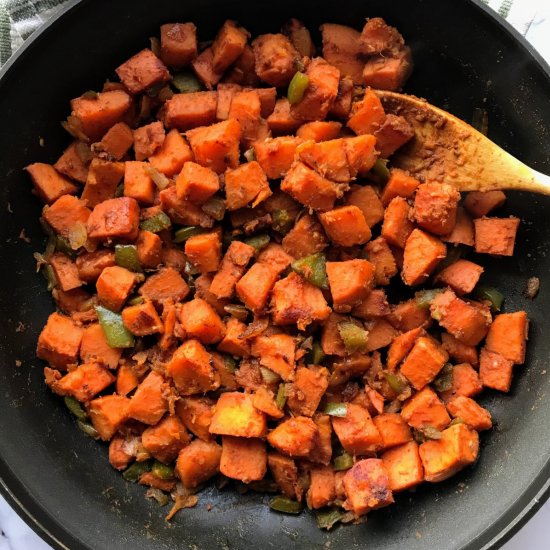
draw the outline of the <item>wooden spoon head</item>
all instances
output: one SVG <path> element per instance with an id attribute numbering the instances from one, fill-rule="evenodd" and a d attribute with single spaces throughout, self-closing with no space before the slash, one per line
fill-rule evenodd
<path id="1" fill-rule="evenodd" d="M 444 182 L 454 186 L 461 191 L 504 189 L 521 189 L 548 193 L 548 189 L 543 189 L 534 182 L 533 171 L 503 150 L 467 123 L 417 97 L 388 91 L 377 90 L 376 93 L 380 99 L 387 113 L 403 116 L 415 129 L 415 137 L 391 157 L 391 165 L 410 171 L 413 176 L 422 181 Z"/>

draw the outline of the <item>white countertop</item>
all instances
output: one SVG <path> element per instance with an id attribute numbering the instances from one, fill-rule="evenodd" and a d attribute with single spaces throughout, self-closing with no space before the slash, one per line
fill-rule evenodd
<path id="1" fill-rule="evenodd" d="M 49 550 L 51 547 L 43 541 L 26 525 L 0 496 L 0 550 Z M 550 550 L 550 501 L 548 501 L 520 532 L 515 535 L 503 548 L 503 550 Z M 530 25 L 526 37 L 550 64 L 550 2 L 546 0 L 516 0 L 514 9 L 523 3 L 531 9 L 536 9 L 537 15 Z M 497 3 L 491 0 L 491 5 Z M 428 549 L 432 550 L 444 550 L 442 549 Z"/>

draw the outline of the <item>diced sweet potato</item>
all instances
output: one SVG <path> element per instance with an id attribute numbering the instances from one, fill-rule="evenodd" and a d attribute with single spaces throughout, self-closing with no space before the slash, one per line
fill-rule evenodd
<path id="1" fill-rule="evenodd" d="M 144 230 L 139 232 L 138 238 L 136 244 L 138 259 L 141 266 L 145 268 L 154 269 L 161 263 L 162 253 L 162 240 L 157 234 Z"/>
<path id="2" fill-rule="evenodd" d="M 479 373 L 481 382 L 483 386 L 505 392 L 509 391 L 511 386 L 513 370 L 513 362 L 505 358 L 497 352 L 490 351 L 486 348 L 482 348 L 480 355 L 480 360 Z"/>
<path id="3" fill-rule="evenodd" d="M 65 370 L 68 365 L 77 363 L 79 350 L 81 343 L 83 332 L 82 328 L 76 326 L 70 318 L 58 313 L 53 313 L 47 318 L 49 319 L 39 335 L 36 353 L 38 357 L 45 360 L 52 366 L 61 370 Z"/>
<path id="4" fill-rule="evenodd" d="M 280 137 L 272 138 L 257 142 L 253 144 L 255 155 L 258 162 L 269 179 L 279 179 L 285 176 L 294 161 L 295 153 L 297 147 L 301 142 L 301 138 L 292 136 L 282 136 Z"/>
<path id="5" fill-rule="evenodd" d="M 136 240 L 139 230 L 139 207 L 137 201 L 128 197 L 122 197 L 107 200 L 95 206 L 87 222 L 87 230 L 89 238 L 100 240 L 115 239 Z"/>
<path id="6" fill-rule="evenodd" d="M 216 272 L 221 264 L 221 242 L 219 232 L 211 232 L 209 233 L 204 233 L 190 237 L 185 244 L 185 253 L 191 263 L 202 273 Z"/>
<path id="7" fill-rule="evenodd" d="M 411 220 L 411 210 L 406 199 L 398 196 L 391 200 L 384 213 L 381 236 L 390 244 L 401 248 L 405 248 L 407 240 L 413 231 L 414 225 Z"/>
<path id="8" fill-rule="evenodd" d="M 246 149 L 256 141 L 261 141 L 263 138 L 268 137 L 269 133 L 267 122 L 261 116 L 261 104 L 259 94 L 257 90 L 238 91 L 233 96 L 228 116 L 229 119 L 234 119 L 239 122 L 241 129 L 241 143 Z"/>
<path id="9" fill-rule="evenodd" d="M 296 136 L 306 141 L 308 140 L 312 140 L 316 142 L 321 142 L 336 139 L 341 129 L 342 125 L 340 122 L 332 121 L 313 121 L 304 124 L 296 131 Z"/>
<path id="10" fill-rule="evenodd" d="M 214 309 L 205 301 L 200 298 L 195 298 L 192 300 L 181 305 L 179 317 L 181 325 L 188 337 L 195 338 L 204 344 L 215 344 L 221 340 L 225 331 L 225 327 L 222 321 Z"/>
<path id="11" fill-rule="evenodd" d="M 103 201 L 114 198 L 116 189 L 125 174 L 125 163 L 115 162 L 94 158 L 91 163 L 89 168 L 87 180 L 80 199 L 87 200 L 87 206 L 93 208 Z"/>
<path id="12" fill-rule="evenodd" d="M 83 364 L 71 371 L 54 383 L 52 390 L 59 395 L 67 396 L 71 396 L 79 401 L 84 402 L 89 401 L 109 386 L 115 381 L 115 377 L 105 368 L 98 363 L 92 362 Z"/>
<path id="13" fill-rule="evenodd" d="M 420 284 L 427 280 L 427 279 L 439 263 L 446 255 L 446 247 L 444 243 L 436 237 L 430 235 L 419 229 L 414 229 L 407 239 L 404 250 L 402 278 L 406 285 L 412 286 Z"/>
<path id="14" fill-rule="evenodd" d="M 421 308 L 415 299 L 411 299 L 394 306 L 391 313 L 388 317 L 388 320 L 392 323 L 394 327 L 403 332 L 409 331 L 418 327 L 427 328 L 431 323 L 431 319 L 429 310 L 425 308 Z"/>
<path id="15" fill-rule="evenodd" d="M 77 187 L 67 178 L 61 174 L 51 165 L 42 163 L 33 163 L 25 168 L 32 180 L 35 192 L 39 196 L 41 200 L 47 204 L 52 204 L 64 195 L 69 194 L 76 193 Z"/>
<path id="16" fill-rule="evenodd" d="M 487 350 L 497 353 L 516 364 L 523 364 L 525 359 L 527 332 L 528 334 L 528 319 L 525 310 L 512 313 L 505 313 L 497 315 L 490 327 L 487 335 L 486 344 Z"/>
<path id="17" fill-rule="evenodd" d="M 389 322 L 383 319 L 376 319 L 365 324 L 368 331 L 368 338 L 367 345 L 365 349 L 368 352 L 380 349 L 389 346 L 394 339 L 399 334 Z"/>
<path id="18" fill-rule="evenodd" d="M 176 128 L 174 128 L 167 133 L 163 143 L 159 149 L 154 154 L 149 157 L 149 163 L 158 171 L 169 177 L 173 176 L 181 171 L 185 163 L 193 160 L 193 156 L 189 146 Z"/>
<path id="19" fill-rule="evenodd" d="M 313 216 L 306 214 L 301 216 L 294 226 L 283 239 L 282 244 L 283 250 L 293 258 L 298 259 L 320 252 L 329 245 L 322 227 Z"/>
<path id="20" fill-rule="evenodd" d="M 381 125 L 374 133 L 377 140 L 377 147 L 380 152 L 381 158 L 387 158 L 411 139 L 414 137 L 414 130 L 404 117 L 388 114 Z"/>
<path id="21" fill-rule="evenodd" d="M 188 64 L 197 56 L 197 45 L 196 28 L 193 23 L 169 23 L 160 26 L 160 56 L 162 60 L 167 66 L 174 67 L 180 67 Z"/>
<path id="22" fill-rule="evenodd" d="M 367 296 L 363 299 L 361 303 L 352 309 L 352 315 L 359 318 L 369 320 L 387 316 L 391 312 L 385 291 L 382 289 L 376 289 L 370 291 Z"/>
<path id="23" fill-rule="evenodd" d="M 335 477 L 335 473 L 332 466 L 316 466 L 310 470 L 310 484 L 306 496 L 308 508 L 313 509 L 317 509 L 322 508 L 328 505 L 336 498 Z"/>
<path id="24" fill-rule="evenodd" d="M 184 299 L 190 292 L 188 285 L 178 272 L 173 267 L 166 267 L 151 275 L 139 289 L 139 294 L 145 298 L 157 303 L 161 303 L 169 299 L 173 300 L 174 303 Z"/>
<path id="25" fill-rule="evenodd" d="M 397 446 L 402 445 L 412 440 L 412 435 L 409 427 L 400 414 L 396 413 L 383 413 L 377 415 L 372 419 L 381 436 L 384 450 Z"/>
<path id="26" fill-rule="evenodd" d="M 506 218 L 492 218 L 482 217 L 474 220 L 475 236 L 475 248 L 476 252 L 502 256 L 513 256 L 516 235 L 520 222 L 519 218 L 512 217 Z"/>
<path id="27" fill-rule="evenodd" d="M 96 286 L 99 302 L 107 308 L 113 311 L 119 311 L 122 307 L 127 299 L 136 283 L 136 278 L 134 273 L 124 268 L 116 266 L 106 267 L 102 272 L 96 283 Z"/>
<path id="28" fill-rule="evenodd" d="M 414 203 L 414 219 L 419 226 L 427 231 L 437 235 L 448 235 L 452 230 L 456 222 L 457 207 L 460 197 L 460 193 L 452 186 L 447 184 L 433 183 L 424 183 L 417 187 Z"/>
<path id="29" fill-rule="evenodd" d="M 491 414 L 472 399 L 465 396 L 456 396 L 447 404 L 447 408 L 453 417 L 464 421 L 467 426 L 472 429 L 478 431 L 489 430 L 492 426 L 492 421 Z"/>
<path id="30" fill-rule="evenodd" d="M 301 120 L 294 117 L 291 112 L 291 105 L 286 97 L 277 99 L 273 112 L 266 118 L 269 129 L 276 135 L 292 134 L 299 128 L 302 122 Z"/>
<path id="31" fill-rule="evenodd" d="M 187 132 L 186 135 L 189 141 L 197 163 L 207 167 L 219 174 L 223 173 L 227 168 L 236 168 L 239 162 L 239 143 L 241 132 L 239 123 L 234 119 L 231 119 L 207 126 L 196 128 Z"/>
<path id="32" fill-rule="evenodd" d="M 210 441 L 212 437 L 209 430 L 213 413 L 214 402 L 208 398 L 204 397 L 185 397 L 177 401 L 175 409 L 177 415 L 188 430 L 201 440 L 206 441 Z"/>
<path id="33" fill-rule="evenodd" d="M 345 508 L 353 511 L 356 516 L 365 515 L 368 511 L 388 505 L 394 502 L 389 480 L 388 475 L 383 465 L 383 461 L 379 459 L 370 458 L 358 461 L 354 465 L 345 475 L 343 479 L 343 485 L 347 499 L 344 504 Z"/>
<path id="34" fill-rule="evenodd" d="M 350 188 L 350 192 L 346 195 L 345 204 L 357 206 L 362 212 L 369 227 L 371 228 L 378 223 L 384 218 L 384 208 L 374 188 L 370 186 L 354 185 Z"/>
<path id="35" fill-rule="evenodd" d="M 205 228 L 211 228 L 214 224 L 214 220 L 203 211 L 201 207 L 185 199 L 178 198 L 177 191 L 175 186 L 169 186 L 161 191 L 159 194 L 161 208 L 169 217 L 173 223 L 178 224 L 192 226 L 199 226 Z"/>
<path id="36" fill-rule="evenodd" d="M 243 52 L 246 45 L 249 34 L 244 28 L 238 27 L 234 21 L 228 20 L 227 19 L 218 33 L 212 45 L 213 59 L 213 66 L 215 71 L 219 73 L 223 72 L 234 62 L 240 57 Z"/>
<path id="37" fill-rule="evenodd" d="M 193 162 L 187 161 L 183 166 L 183 168 L 176 180 L 176 184 L 177 196 L 182 199 L 187 200 L 199 205 L 204 203 L 218 191 L 220 186 L 218 176 L 214 171 Z"/>
<path id="38" fill-rule="evenodd" d="M 310 453 L 309 458 L 312 462 L 319 463 L 326 465 L 330 463 L 332 455 L 332 427 L 329 415 L 321 414 L 315 414 L 313 418 L 318 430 L 318 437 L 317 437 L 313 448 Z"/>
<path id="39" fill-rule="evenodd" d="M 439 324 L 458 340 L 466 345 L 475 346 L 486 336 L 491 320 L 489 310 L 485 311 L 471 303 L 465 301 L 457 297 L 451 289 L 440 293 L 435 297 L 430 306 L 432 317 L 438 320 Z"/>
<path id="40" fill-rule="evenodd" d="M 383 107 L 377 95 L 372 90 L 367 89 L 362 100 L 354 103 L 352 106 L 351 114 L 346 125 L 358 135 L 368 134 L 372 134 L 381 127 L 386 117 Z"/>
<path id="41" fill-rule="evenodd" d="M 335 182 L 346 183 L 350 181 L 351 177 L 349 164 L 347 159 L 344 139 L 335 139 L 318 143 L 313 141 L 307 141 L 297 147 L 296 151 L 299 160 L 315 170 L 319 174 L 323 177 Z"/>
<path id="42" fill-rule="evenodd" d="M 460 259 L 439 272 L 433 282 L 451 287 L 457 295 L 470 294 L 478 283 L 480 277 L 484 270 L 479 265 L 467 260 Z"/>
<path id="43" fill-rule="evenodd" d="M 120 427 L 128 419 L 129 400 L 125 397 L 116 394 L 100 397 L 90 402 L 88 410 L 91 422 L 103 441 L 108 441 L 113 437 Z"/>
<path id="44" fill-rule="evenodd" d="M 328 62 L 339 70 L 342 76 L 346 76 L 352 78 L 353 82 L 358 85 L 363 84 L 363 79 L 362 75 L 363 71 L 364 63 L 360 56 L 360 44 L 359 42 L 360 34 L 357 30 L 343 25 L 326 23 L 320 26 L 322 36 L 323 48 L 323 56 Z"/>
<path id="45" fill-rule="evenodd" d="M 171 376 L 178 391 L 182 395 L 186 396 L 214 390 L 218 388 L 220 384 L 220 379 L 218 374 L 212 365 L 212 359 L 211 355 L 202 345 L 198 340 L 187 340 L 176 350 L 167 364 L 166 369 L 167 374 Z"/>
<path id="46" fill-rule="evenodd" d="M 413 488 L 424 480 L 424 471 L 420 457 L 418 444 L 414 441 L 410 441 L 404 444 L 386 451 L 381 456 L 383 466 L 388 476 L 390 489 L 395 492 Z"/>
<path id="47" fill-rule="evenodd" d="M 348 312 L 366 298 L 374 285 L 375 266 L 367 260 L 356 259 L 342 262 L 327 262 L 326 269 L 332 297 L 334 310 L 341 312 Z"/>
<path id="48" fill-rule="evenodd" d="M 409 381 L 416 390 L 420 390 L 429 383 L 432 382 L 448 360 L 448 354 L 443 348 L 430 337 L 421 336 L 416 341 L 412 349 L 402 364 L 400 371 Z"/>
<path id="49" fill-rule="evenodd" d="M 257 86 L 261 83 L 255 69 L 255 55 L 251 46 L 246 45 L 240 57 L 236 61 L 224 80 L 227 82 L 240 84 L 244 86 Z"/>
<path id="50" fill-rule="evenodd" d="M 442 430 L 447 427 L 450 422 L 450 418 L 444 405 L 433 390 L 429 387 L 425 387 L 417 393 L 405 403 L 401 411 L 402 418 L 413 428 L 420 430 L 427 427 L 431 427 L 437 430 Z"/>
<path id="51" fill-rule="evenodd" d="M 112 348 L 108 345 L 104 331 L 99 324 L 94 323 L 87 326 L 83 331 L 80 349 L 80 354 L 81 360 L 87 363 L 96 361 L 112 369 L 116 369 L 122 353 L 121 349 Z"/>
<path id="52" fill-rule="evenodd" d="M 214 123 L 216 119 L 217 99 L 217 92 L 207 91 L 205 92 L 196 92 L 177 94 L 165 102 L 163 117 L 165 126 L 170 129 L 174 129 L 185 131 L 196 127 L 208 125 Z"/>
<path id="53" fill-rule="evenodd" d="M 387 352 L 387 368 L 391 371 L 395 371 L 400 362 L 403 360 L 412 348 L 418 337 L 424 335 L 424 330 L 420 327 L 416 327 L 394 338 Z"/>
<path id="54" fill-rule="evenodd" d="M 484 192 L 478 191 L 474 191 L 467 193 L 464 203 L 466 210 L 475 218 L 480 218 L 487 215 L 495 209 L 503 205 L 506 200 L 506 196 L 502 190 L 493 190 Z"/>
<path id="55" fill-rule="evenodd" d="M 226 392 L 221 395 L 215 406 L 214 413 L 210 427 L 210 433 L 218 435 L 231 435 L 237 437 L 251 438 L 264 437 L 267 431 L 267 427 L 265 415 L 254 407 L 252 395 L 236 392 Z"/>
<path id="56" fill-rule="evenodd" d="M 220 465 L 222 450 L 221 446 L 214 442 L 207 442 L 199 439 L 196 439 L 182 449 L 179 453 L 176 465 L 176 473 L 182 483 L 186 488 L 193 489 L 205 482 L 218 473 Z"/>
<path id="57" fill-rule="evenodd" d="M 457 424 L 442 431 L 441 439 L 428 441 L 420 445 L 419 451 L 425 473 L 425 480 L 431 482 L 438 482 L 447 479 L 465 467 L 475 462 L 479 449 L 479 437 L 476 431 L 471 430 L 464 424 Z"/>
<path id="58" fill-rule="evenodd" d="M 168 403 L 167 399 L 169 390 L 169 386 L 162 375 L 152 370 L 140 384 L 135 393 L 129 402 L 128 412 L 128 416 L 145 424 L 154 425 L 158 423 L 168 409 Z"/>
<path id="59" fill-rule="evenodd" d="M 390 171 L 390 177 L 385 186 L 381 197 L 381 201 L 385 207 L 391 202 L 393 198 L 398 197 L 409 198 L 413 196 L 420 183 L 417 179 L 409 175 L 406 171 L 396 168 L 392 168 Z"/>
<path id="60" fill-rule="evenodd" d="M 366 243 L 371 238 L 371 232 L 361 211 L 357 206 L 350 205 L 344 206 L 319 214 L 319 218 L 330 240 L 337 245 L 347 247 Z"/>
<path id="61" fill-rule="evenodd" d="M 71 100 L 71 107 L 72 111 L 71 116 L 75 118 L 82 132 L 92 141 L 96 141 L 102 138 L 102 137 L 110 127 L 121 121 L 126 113 L 130 108 L 132 101 L 131 97 L 124 91 L 120 89 L 98 93 L 94 98 L 84 97 L 79 97 Z"/>
<path id="62" fill-rule="evenodd" d="M 369 18 L 363 28 L 359 40 L 360 50 L 363 54 L 370 55 L 385 53 L 386 54 L 393 54 L 402 49 L 405 43 L 403 37 L 395 27 L 391 27 L 379 16 L 374 18 Z"/>
<path id="63" fill-rule="evenodd" d="M 122 318 L 125 326 L 131 333 L 137 336 L 144 336 L 158 333 L 163 331 L 163 324 L 152 302 L 147 302 L 127 307 L 122 312 Z"/>
<path id="64" fill-rule="evenodd" d="M 412 56 L 410 48 L 406 46 L 398 52 L 392 57 L 387 57 L 383 55 L 374 56 L 367 60 L 363 72 L 363 81 L 365 85 L 376 89 L 396 91 L 401 89 L 412 72 Z"/>
<path id="65" fill-rule="evenodd" d="M 276 398 L 274 392 L 268 389 L 264 386 L 259 386 L 253 396 L 253 403 L 254 407 L 268 416 L 275 419 L 280 419 L 284 417 L 284 412 L 279 407 L 276 402 Z"/>
<path id="66" fill-rule="evenodd" d="M 267 439 L 270 445 L 282 453 L 292 457 L 307 457 L 314 447 L 316 439 L 318 435 L 318 429 L 314 421 L 310 418 L 302 416 L 297 416 L 280 423 L 268 434 Z"/>
<path id="67" fill-rule="evenodd" d="M 220 472 L 224 475 L 232 479 L 236 479 L 245 483 L 261 480 L 265 475 L 267 468 L 267 458 L 266 445 L 263 440 L 254 438 L 244 438 L 225 435 L 222 438 L 222 451 L 220 467 Z"/>
<path id="68" fill-rule="evenodd" d="M 294 379 L 296 342 L 292 336 L 285 334 L 274 334 L 269 336 L 259 336 L 254 339 L 251 352 L 253 356 L 258 357 L 261 365 L 277 373 L 286 381 Z"/>
<path id="69" fill-rule="evenodd" d="M 120 161 L 126 154 L 132 146 L 134 141 L 133 133 L 130 127 L 124 122 L 118 122 L 109 129 L 102 138 L 101 141 L 97 142 L 92 145 L 92 151 L 102 159 L 110 161 Z"/>
<path id="70" fill-rule="evenodd" d="M 134 147 L 135 157 L 137 161 L 142 161 L 153 155 L 162 145 L 165 139 L 165 131 L 162 122 L 156 121 L 140 127 L 133 131 L 134 141 Z"/>
<path id="71" fill-rule="evenodd" d="M 312 285 L 295 273 L 291 273 L 289 276 L 275 283 L 272 293 L 272 298 L 271 302 L 273 323 L 277 325 L 297 324 L 298 328 L 302 330 L 308 325 L 315 321 L 323 321 L 327 319 L 330 313 L 330 309 L 327 304 L 320 289 Z"/>
<path id="72" fill-rule="evenodd" d="M 475 242 L 474 237 L 474 225 L 471 218 L 464 208 L 459 206 L 457 210 L 456 222 L 454 227 L 450 234 L 442 237 L 443 241 L 456 245 L 463 244 L 469 246 L 474 246 Z"/>
<path id="73" fill-rule="evenodd" d="M 296 63 L 299 58 L 298 53 L 288 38 L 282 34 L 265 34 L 259 36 L 252 42 L 252 46 L 255 58 L 255 72 L 261 80 L 272 86 L 279 87 L 288 85 L 296 71 Z"/>
<path id="74" fill-rule="evenodd" d="M 62 291 L 66 292 L 79 287 L 84 283 L 79 278 L 77 266 L 70 257 L 60 252 L 56 252 L 50 258 L 49 262 L 53 270 L 59 287 Z"/>
<path id="75" fill-rule="evenodd" d="M 338 325 L 343 322 L 351 320 L 348 317 L 332 312 L 325 323 L 323 324 L 321 336 L 321 344 L 323 351 L 326 355 L 336 355 L 342 357 L 347 355 L 344 343 L 339 333 Z M 357 326 L 362 327 L 362 324 L 358 321 L 352 318 L 352 322 Z"/>
<path id="76" fill-rule="evenodd" d="M 60 235 L 71 241 L 71 234 L 81 226 L 85 226 L 90 216 L 90 210 L 86 208 L 85 203 L 71 195 L 63 195 L 44 211 L 43 216 L 47 223 Z"/>
<path id="77" fill-rule="evenodd" d="M 148 452 L 157 460 L 163 463 L 170 463 L 176 459 L 180 450 L 190 442 L 190 438 L 182 422 L 176 416 L 167 416 L 157 424 L 146 429 L 142 434 L 141 440 L 144 448 Z"/>
<path id="78" fill-rule="evenodd" d="M 294 460 L 290 458 L 271 451 L 267 457 L 269 468 L 274 479 L 283 494 L 289 498 L 301 500 L 302 489 L 299 484 L 298 477 L 298 471 Z"/>
<path id="79" fill-rule="evenodd" d="M 170 75 L 166 67 L 158 57 L 149 49 L 144 49 L 119 66 L 115 71 L 126 88 L 133 94 L 141 93 L 156 84 L 168 81 L 170 79 Z"/>
<path id="80" fill-rule="evenodd" d="M 454 366 L 452 370 L 452 384 L 450 388 L 440 394 L 443 401 L 447 403 L 452 399 L 457 396 L 473 397 L 481 392 L 483 387 L 477 371 L 473 369 L 471 365 L 467 363 L 463 363 Z"/>
<path id="81" fill-rule="evenodd" d="M 328 386 L 328 378 L 329 374 L 326 368 L 322 367 L 313 366 L 308 368 L 302 367 L 298 369 L 293 383 L 287 389 L 287 403 L 289 408 L 295 415 L 299 415 L 312 417 L 316 410 Z"/>
<path id="82" fill-rule="evenodd" d="M 57 172 L 81 183 L 85 183 L 88 175 L 88 168 L 91 158 L 91 152 L 88 144 L 78 141 L 74 141 L 63 153 L 53 166 Z"/>
<path id="83" fill-rule="evenodd" d="M 141 204 L 148 205 L 153 204 L 154 199 L 155 185 L 147 170 L 148 163 L 133 161 L 125 161 L 124 186 L 124 196 L 133 198 Z"/>
<path id="84" fill-rule="evenodd" d="M 263 310 L 267 303 L 273 286 L 278 278 L 278 273 L 268 264 L 257 262 L 251 266 L 251 267 L 235 285 L 236 293 L 239 298 L 246 306 L 254 312 L 259 312 Z"/>
<path id="85" fill-rule="evenodd" d="M 398 273 L 396 262 L 392 251 L 383 237 L 379 237 L 365 245 L 365 252 L 367 253 L 369 261 L 375 266 L 375 285 L 388 285 L 392 277 Z"/>
<path id="86" fill-rule="evenodd" d="M 116 434 L 110 442 L 109 447 L 109 462 L 116 470 L 123 470 L 127 468 L 134 456 L 128 452 L 129 450 L 126 441 L 126 437 Z"/>
<path id="87" fill-rule="evenodd" d="M 245 357 L 250 354 L 250 344 L 248 340 L 240 337 L 246 329 L 246 325 L 235 318 L 231 316 L 226 323 L 226 331 L 223 339 L 218 345 L 217 349 L 222 352 L 224 352 L 234 356 L 240 356 Z"/>
<path id="88" fill-rule="evenodd" d="M 242 87 L 240 84 L 223 82 L 217 86 L 218 98 L 216 116 L 217 120 L 227 120 L 231 106 L 232 100 L 236 93 L 242 91 Z"/>
<path id="89" fill-rule="evenodd" d="M 281 31 L 287 36 L 293 45 L 302 57 L 312 57 L 315 52 L 315 45 L 314 45 L 309 31 L 299 19 L 292 18 L 284 24 Z"/>
<path id="90" fill-rule="evenodd" d="M 231 211 L 239 209 L 251 204 L 253 208 L 272 194 L 266 176 L 258 162 L 253 161 L 241 165 L 237 168 L 233 170 L 228 170 L 225 174 L 225 183 L 226 203 L 227 209 Z"/>
<path id="91" fill-rule="evenodd" d="M 381 449 L 383 445 L 383 440 L 368 411 L 359 405 L 348 403 L 346 417 L 332 417 L 332 426 L 340 442 L 345 450 L 349 453 L 355 455 L 364 455 Z"/>
<path id="92" fill-rule="evenodd" d="M 235 286 L 243 275 L 249 262 L 254 255 L 255 251 L 253 247 L 238 241 L 232 241 L 223 258 L 220 269 L 215 275 L 210 286 L 210 292 L 218 298 L 230 298 L 233 294 Z"/>
<path id="93" fill-rule="evenodd" d="M 451 335 L 445 332 L 441 336 L 441 338 L 443 347 L 449 354 L 452 359 L 459 363 L 468 363 L 472 365 L 478 365 L 478 353 L 475 346 L 469 346 L 461 342 Z"/>
<path id="94" fill-rule="evenodd" d="M 124 396 L 128 396 L 134 389 L 138 387 L 139 383 L 139 379 L 135 371 L 130 365 L 126 364 L 122 364 L 119 368 L 117 374 L 116 386 L 116 390 L 117 394 Z"/>

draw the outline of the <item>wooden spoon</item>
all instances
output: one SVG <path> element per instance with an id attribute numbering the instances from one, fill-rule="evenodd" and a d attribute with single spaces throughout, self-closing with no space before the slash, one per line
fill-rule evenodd
<path id="1" fill-rule="evenodd" d="M 392 165 L 406 170 L 422 181 L 436 181 L 452 184 L 460 191 L 508 189 L 527 191 L 550 195 L 550 177 L 538 172 L 524 164 L 498 146 L 467 123 L 417 97 L 388 91 L 376 90 L 387 113 L 403 116 L 415 129 L 415 137 L 393 155 L 391 161 Z"/>

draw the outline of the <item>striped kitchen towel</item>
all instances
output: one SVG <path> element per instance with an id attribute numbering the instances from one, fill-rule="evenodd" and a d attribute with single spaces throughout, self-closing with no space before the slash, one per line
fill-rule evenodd
<path id="1" fill-rule="evenodd" d="M 0 0 L 0 68 L 23 42 L 27 38 L 65 4 L 68 0 Z M 536 15 L 538 9 L 546 0 L 482 0 L 510 22 L 521 34 L 525 35 Z"/>

